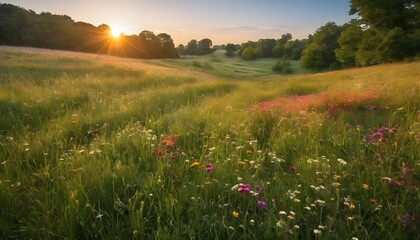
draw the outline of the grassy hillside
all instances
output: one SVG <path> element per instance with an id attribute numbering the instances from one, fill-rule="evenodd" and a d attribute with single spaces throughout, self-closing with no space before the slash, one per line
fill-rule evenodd
<path id="1" fill-rule="evenodd" d="M 227 59 L 219 53 L 198 59 L 147 61 L 75 53 L 1 47 L 0 55 L 0 238 L 83 239 L 89 238 L 148 239 L 414 239 L 420 238 L 419 172 L 420 168 L 420 62 L 395 64 L 325 73 L 282 76 L 269 74 L 267 61 L 247 62 L 237 59 Z M 212 70 L 191 66 L 195 61 L 211 64 Z"/>
<path id="2" fill-rule="evenodd" d="M 271 68 L 277 63 L 277 59 L 269 58 L 262 58 L 251 61 L 244 61 L 240 56 L 231 57 L 227 57 L 224 50 L 216 50 L 214 53 L 202 56 L 185 56 L 180 60 L 162 60 L 167 64 L 174 67 L 191 69 L 201 71 L 203 71 L 223 77 L 234 79 L 242 79 L 275 74 Z M 291 61 L 292 66 L 291 66 L 294 73 L 308 73 L 308 71 L 300 66 L 300 61 Z"/>

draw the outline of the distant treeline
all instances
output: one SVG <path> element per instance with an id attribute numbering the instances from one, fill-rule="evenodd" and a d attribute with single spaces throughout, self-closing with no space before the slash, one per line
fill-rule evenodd
<path id="1" fill-rule="evenodd" d="M 199 41 L 198 41 L 194 39 L 188 42 L 188 43 L 185 47 L 182 43 L 177 47 L 177 51 L 182 55 L 204 55 L 212 53 L 216 49 L 212 48 L 212 42 L 209 38 L 205 38 Z"/>
<path id="2" fill-rule="evenodd" d="M 376 0 L 351 0 L 349 14 L 356 18 L 341 26 L 333 22 L 329 22 L 319 28 L 305 40 L 293 40 L 290 33 L 283 34 L 280 39 L 261 39 L 257 41 L 250 41 L 237 45 L 230 43 L 225 45 L 226 55 L 231 56 L 237 54 L 246 60 L 253 60 L 259 58 L 277 58 L 300 59 L 303 67 L 317 71 L 328 69 L 335 69 L 374 65 L 384 63 L 398 62 L 407 59 L 420 59 L 420 0 L 394 0 L 390 1 Z M 185 47 L 181 44 L 178 48 L 186 51 L 178 51 L 182 54 L 194 54 L 198 56 L 195 45 L 197 41 L 193 40 Z"/>
<path id="3" fill-rule="evenodd" d="M 124 57 L 139 58 L 178 58 L 179 56 L 176 50 L 170 35 L 163 33 L 156 35 L 150 31 L 143 31 L 139 35 L 121 36 L 117 39 L 110 35 L 110 27 L 105 24 L 97 26 L 87 23 L 73 21 L 69 16 L 63 15 L 56 15 L 46 12 L 37 15 L 33 10 L 28 10 L 9 4 L 0 4 L 0 45 L 11 45 L 76 51 L 105 54 Z"/>
<path id="4" fill-rule="evenodd" d="M 228 43 L 222 47 L 227 51 L 226 56 L 235 56 L 234 52 L 236 52 L 246 60 L 253 60 L 260 57 L 267 58 L 276 58 L 287 57 L 295 60 L 300 59 L 303 50 L 305 46 L 305 40 L 292 40 L 292 35 L 289 33 L 282 35 L 280 39 L 261 39 L 257 42 L 249 41 L 247 43 L 239 44 Z M 212 41 L 207 38 L 198 41 L 193 39 L 185 45 L 181 44 L 177 47 L 177 51 L 182 55 L 204 55 L 212 53 L 216 48 L 212 46 Z"/>
<path id="5" fill-rule="evenodd" d="M 238 53 L 243 59 L 248 60 L 252 60 L 260 57 L 265 58 L 283 58 L 283 57 L 292 59 L 297 60 L 301 58 L 302 52 L 304 50 L 307 40 L 301 40 L 297 39 L 292 41 L 292 35 L 289 33 L 287 33 L 282 35 L 280 39 L 261 39 L 257 42 L 248 41 L 247 43 L 243 43 L 239 49 Z"/>

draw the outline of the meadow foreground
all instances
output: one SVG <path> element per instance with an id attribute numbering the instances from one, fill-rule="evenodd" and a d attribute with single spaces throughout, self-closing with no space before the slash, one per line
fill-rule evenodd
<path id="1" fill-rule="evenodd" d="M 420 239 L 420 233 L 420 143 L 420 62 L 394 64 L 324 73 L 284 76 L 270 75 L 265 70 L 261 76 L 246 73 L 247 77 L 212 75 L 210 71 L 185 65 L 185 60 L 144 61 L 77 53 L 1 47 L 0 56 L 0 238 L 41 239 L 306 239 Z"/>

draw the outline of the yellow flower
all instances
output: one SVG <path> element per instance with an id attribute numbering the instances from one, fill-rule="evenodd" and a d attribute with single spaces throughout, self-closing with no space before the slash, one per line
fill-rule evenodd
<path id="1" fill-rule="evenodd" d="M 245 152 L 249 155 L 251 155 L 253 153 L 252 150 L 248 150 Z"/>
<path id="2" fill-rule="evenodd" d="M 240 161 L 239 164 L 242 165 L 246 165 L 246 162 L 242 161 Z"/>
<path id="3" fill-rule="evenodd" d="M 367 184 L 362 184 L 362 187 L 367 190 L 369 189 L 369 185 Z"/>
<path id="4" fill-rule="evenodd" d="M 239 215 L 239 213 L 235 211 L 232 212 L 233 217 L 237 218 Z"/>
<path id="5" fill-rule="evenodd" d="M 334 182 L 333 181 L 332 186 L 337 188 L 338 187 L 342 185 L 338 182 Z"/>
<path id="6" fill-rule="evenodd" d="M 196 167 L 200 165 L 201 164 L 197 161 L 194 161 L 191 165 L 190 167 L 193 168 L 191 167 Z"/>

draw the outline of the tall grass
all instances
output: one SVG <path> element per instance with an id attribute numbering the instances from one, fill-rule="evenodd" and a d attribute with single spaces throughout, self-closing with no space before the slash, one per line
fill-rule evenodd
<path id="1" fill-rule="evenodd" d="M 0 238 L 84 239 L 88 238 L 153 239 L 413 239 L 420 238 L 419 159 L 420 124 L 419 63 L 397 64 L 311 75 L 298 75 L 285 77 L 271 76 L 244 81 L 234 81 L 200 72 L 201 68 L 184 72 L 165 64 L 60 52 L 41 53 L 9 49 L 0 51 L 0 197 Z"/>

